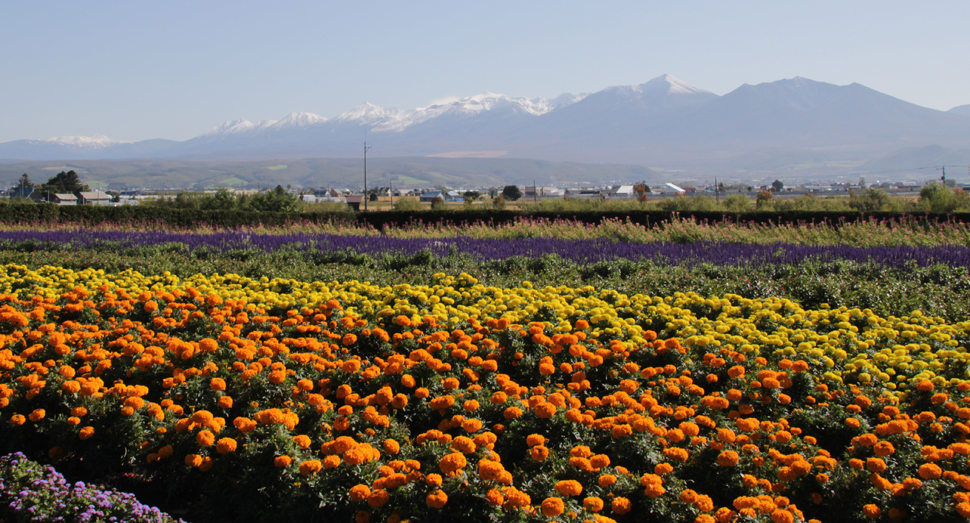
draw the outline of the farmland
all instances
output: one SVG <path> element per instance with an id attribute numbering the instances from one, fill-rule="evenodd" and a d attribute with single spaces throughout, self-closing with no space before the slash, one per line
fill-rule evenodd
<path id="1" fill-rule="evenodd" d="M 709 223 L 679 218 L 649 226 L 623 221 L 518 220 L 502 224 L 415 224 L 378 230 L 341 221 L 223 229 L 129 222 L 97 225 L 7 223 L 0 230 L 0 446 L 4 497 L 0 514 L 24 522 L 68 502 L 30 493 L 40 475 L 38 463 L 51 464 L 73 480 L 130 490 L 188 521 L 261 521 L 303 518 L 364 522 L 443 521 L 463 517 L 476 521 L 786 521 L 959 520 L 970 516 L 970 383 L 968 374 L 970 230 L 959 222 L 901 219 L 834 224 L 761 225 L 742 221 Z M 108 507 L 76 510 L 107 513 L 129 501 L 112 492 Z M 151 522 L 169 517 L 141 508 Z"/>

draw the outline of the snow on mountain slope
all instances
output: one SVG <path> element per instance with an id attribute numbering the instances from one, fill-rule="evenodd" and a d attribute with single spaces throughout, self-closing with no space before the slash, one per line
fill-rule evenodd
<path id="1" fill-rule="evenodd" d="M 91 137 L 81 136 L 67 136 L 53 137 L 47 140 L 36 140 L 40 143 L 56 144 L 78 148 L 99 149 L 125 143 L 132 143 L 113 140 L 103 135 L 96 135 Z"/>
<path id="2" fill-rule="evenodd" d="M 284 118 L 264 128 L 268 130 L 275 130 L 303 128 L 327 122 L 328 119 L 312 113 L 302 112 L 292 112 Z"/>

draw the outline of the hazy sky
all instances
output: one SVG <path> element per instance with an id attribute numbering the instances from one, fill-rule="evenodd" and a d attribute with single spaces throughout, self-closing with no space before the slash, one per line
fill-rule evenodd
<path id="1" fill-rule="evenodd" d="M 552 97 L 565 92 L 594 92 L 608 86 L 638 84 L 665 73 L 721 95 L 747 83 L 754 84 L 799 76 L 842 85 L 856 82 L 907 101 L 942 110 L 970 102 L 970 2 L 962 0 L 924 2 L 880 1 L 605 1 L 379 2 L 230 2 L 198 1 L 132 2 L 82 2 L 12 1 L 0 3 L 0 142 L 23 138 L 42 139 L 62 135 L 104 135 L 121 140 L 160 138 L 185 140 L 229 119 L 278 119 L 293 111 L 306 111 L 330 118 L 363 102 L 404 109 L 426 106 L 434 100 L 489 91 L 515 96 Z"/>

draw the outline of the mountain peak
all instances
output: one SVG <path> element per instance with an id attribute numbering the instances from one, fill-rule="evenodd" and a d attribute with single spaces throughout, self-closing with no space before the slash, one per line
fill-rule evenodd
<path id="1" fill-rule="evenodd" d="M 654 90 L 676 95 L 683 94 L 710 94 L 710 92 L 693 86 L 669 74 L 664 74 L 638 86 L 642 91 Z"/>
<path id="2" fill-rule="evenodd" d="M 326 122 L 328 120 L 321 116 L 312 113 L 304 112 L 292 112 L 284 118 L 272 125 L 275 129 L 307 127 L 312 125 Z"/>

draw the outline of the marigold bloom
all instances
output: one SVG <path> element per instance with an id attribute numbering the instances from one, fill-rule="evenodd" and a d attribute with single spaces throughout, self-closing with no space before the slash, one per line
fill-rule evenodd
<path id="1" fill-rule="evenodd" d="M 467 461 L 462 453 L 451 453 L 440 459 L 439 466 L 444 474 L 449 474 L 467 466 Z"/>
<path id="2" fill-rule="evenodd" d="M 305 477 L 318 473 L 323 467 L 322 463 L 318 460 L 308 460 L 300 464 L 299 469 L 301 475 Z"/>
<path id="3" fill-rule="evenodd" d="M 235 451 L 237 447 L 237 443 L 234 439 L 226 437 L 227 438 L 222 438 L 216 443 L 217 452 L 221 454 L 227 454 L 231 453 Z"/>
<path id="4" fill-rule="evenodd" d="M 585 510 L 593 512 L 597 512 L 601 511 L 604 507 L 604 503 L 602 499 L 598 497 L 586 497 L 583 501 L 583 506 Z"/>
<path id="5" fill-rule="evenodd" d="M 925 480 L 936 479 L 940 478 L 942 475 L 942 469 L 937 465 L 933 463 L 927 463 L 920 466 L 918 470 L 918 473 L 921 478 Z"/>
<path id="6" fill-rule="evenodd" d="M 582 485 L 578 481 L 572 480 L 564 480 L 556 483 L 553 489 L 563 495 L 570 496 L 577 496 L 581 494 L 583 490 Z"/>
<path id="7" fill-rule="evenodd" d="M 739 456 L 737 452 L 731 451 L 723 451 L 718 455 L 717 459 L 717 463 L 721 466 L 728 467 L 736 465 L 739 461 Z"/>
<path id="8" fill-rule="evenodd" d="M 541 510 L 544 515 L 548 517 L 556 517 L 563 513 L 565 509 L 565 504 L 561 498 L 553 497 L 544 499 L 541 505 Z"/>
<path id="9" fill-rule="evenodd" d="M 370 496 L 371 490 L 367 485 L 359 484 L 351 488 L 349 492 L 350 497 L 352 501 L 359 502 L 364 501 Z"/>
<path id="10" fill-rule="evenodd" d="M 79 435 L 80 439 L 85 440 L 89 439 L 94 436 L 95 431 L 94 427 L 86 426 L 79 431 Z M 20 416 L 22 420 L 22 418 L 24 417 Z"/>
<path id="11" fill-rule="evenodd" d="M 201 430 L 196 436 L 196 440 L 199 445 L 207 447 L 213 445 L 215 441 L 215 437 L 213 433 L 208 430 Z"/>
<path id="12" fill-rule="evenodd" d="M 426 504 L 431 507 L 440 509 L 444 507 L 448 500 L 447 494 L 443 491 L 439 490 L 435 490 L 435 491 L 427 495 L 426 500 Z"/>
<path id="13" fill-rule="evenodd" d="M 881 508 L 874 504 L 868 504 L 863 507 L 863 513 L 867 518 L 875 520 L 880 518 L 881 514 Z"/>
<path id="14" fill-rule="evenodd" d="M 274 463 L 275 467 L 280 468 L 284 468 L 289 466 L 292 462 L 292 458 L 289 456 L 283 455 L 285 456 L 278 456 L 274 459 Z"/>
<path id="15" fill-rule="evenodd" d="M 622 497 L 617 497 L 612 500 L 611 505 L 611 510 L 615 513 L 620 515 L 628 513 L 632 508 L 632 504 L 628 498 Z"/>
<path id="16" fill-rule="evenodd" d="M 367 503 L 373 508 L 377 508 L 381 507 L 385 505 L 389 502 L 390 498 L 389 493 L 384 489 L 378 489 L 371 492 L 367 499 Z"/>

